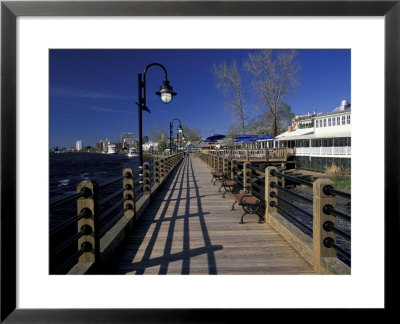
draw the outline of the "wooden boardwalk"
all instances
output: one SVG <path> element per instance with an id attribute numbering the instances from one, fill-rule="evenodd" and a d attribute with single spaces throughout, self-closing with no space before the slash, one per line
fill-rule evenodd
<path id="1" fill-rule="evenodd" d="M 233 199 L 228 195 L 223 199 L 218 185 L 212 185 L 210 172 L 201 160 L 191 157 L 184 160 L 163 187 L 115 253 L 109 265 L 107 273 L 114 274 L 277 274 L 313 274 L 312 267 L 276 232 L 267 224 L 258 224 L 258 217 L 254 215 L 246 215 L 244 224 L 238 224 L 242 213 L 241 207 L 231 210 Z"/>

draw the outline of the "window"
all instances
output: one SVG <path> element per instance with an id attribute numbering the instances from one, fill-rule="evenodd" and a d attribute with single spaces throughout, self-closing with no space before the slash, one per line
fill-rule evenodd
<path id="1" fill-rule="evenodd" d="M 345 117 L 347 116 L 342 116 L 342 125 L 345 125 Z"/>
<path id="2" fill-rule="evenodd" d="M 332 126 L 335 126 L 336 118 L 332 118 Z"/>
<path id="3" fill-rule="evenodd" d="M 331 126 L 331 118 L 328 118 L 328 126 Z"/>
<path id="4" fill-rule="evenodd" d="M 319 127 L 322 127 L 322 119 L 320 119 L 319 122 Z"/>
<path id="5" fill-rule="evenodd" d="M 350 115 L 347 115 L 347 124 L 350 124 Z"/>
<path id="6" fill-rule="evenodd" d="M 324 119 L 324 127 L 328 126 L 327 125 L 327 121 L 328 120 Z"/>
<path id="7" fill-rule="evenodd" d="M 337 125 L 340 125 L 340 117 L 337 117 Z"/>
<path id="8" fill-rule="evenodd" d="M 319 124 L 317 119 L 316 124 L 316 128 L 318 128 Z"/>

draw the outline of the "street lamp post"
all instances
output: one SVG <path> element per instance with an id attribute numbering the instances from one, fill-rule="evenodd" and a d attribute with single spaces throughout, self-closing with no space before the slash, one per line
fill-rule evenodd
<path id="1" fill-rule="evenodd" d="M 173 123 L 174 121 L 178 121 L 179 123 L 177 135 L 178 139 L 177 140 L 178 143 L 179 135 L 179 134 L 183 132 L 183 129 L 182 124 L 179 118 L 174 118 L 170 123 L 170 151 L 172 154 L 172 144 L 173 128 Z"/>
<path id="2" fill-rule="evenodd" d="M 146 105 L 146 74 L 148 70 L 151 66 L 158 66 L 162 68 L 165 74 L 165 79 L 160 87 L 160 91 L 156 92 L 156 95 L 159 95 L 162 101 L 167 104 L 173 99 L 171 98 L 177 94 L 171 90 L 174 90 L 170 85 L 167 76 L 167 72 L 166 68 L 162 65 L 158 63 L 152 63 L 147 65 L 144 71 L 143 76 L 140 72 L 138 75 L 138 102 L 136 103 L 138 106 L 139 133 L 139 152 L 140 166 L 144 165 L 143 164 L 142 131 L 142 111 L 144 110 L 150 113 L 149 109 Z"/>

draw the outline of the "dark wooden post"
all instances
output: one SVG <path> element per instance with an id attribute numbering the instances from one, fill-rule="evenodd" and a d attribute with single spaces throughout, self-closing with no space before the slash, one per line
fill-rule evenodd
<path id="1" fill-rule="evenodd" d="M 155 184 L 159 184 L 160 182 L 160 175 L 161 177 L 160 168 L 160 159 L 158 158 L 156 158 L 154 162 L 154 180 Z"/>
<path id="2" fill-rule="evenodd" d="M 85 263 L 94 263 L 98 261 L 100 248 L 99 239 L 99 222 L 98 213 L 99 209 L 98 192 L 98 186 L 96 182 L 88 180 L 84 180 L 77 187 L 77 191 L 81 193 L 81 190 L 87 190 L 88 194 L 77 199 L 77 208 L 78 214 L 82 212 L 85 209 L 87 217 L 81 218 L 78 222 L 78 232 L 84 232 L 85 234 L 78 239 L 78 250 L 84 249 L 85 251 L 79 258 L 78 262 Z"/>
<path id="3" fill-rule="evenodd" d="M 251 171 L 252 170 L 248 167 L 251 165 L 251 162 L 244 162 L 243 165 L 243 193 L 249 193 L 249 186 L 251 190 L 251 177 L 249 176 Z"/>
<path id="4" fill-rule="evenodd" d="M 267 224 L 269 221 L 270 215 L 277 212 L 277 208 L 275 207 L 277 204 L 277 199 L 276 197 L 272 197 L 272 195 L 277 195 L 279 193 L 278 192 L 277 188 L 273 188 L 271 187 L 271 183 L 276 183 L 274 184 L 278 185 L 278 177 L 271 175 L 271 171 L 277 171 L 277 168 L 275 167 L 270 166 L 265 169 L 265 200 L 266 204 L 265 213 L 265 220 Z M 271 206 L 271 202 L 276 205 L 275 206 Z"/>
<path id="5" fill-rule="evenodd" d="M 124 192 L 123 190 L 124 204 L 124 210 L 125 208 L 124 216 L 128 218 L 131 218 L 135 216 L 136 209 L 135 206 L 135 193 L 134 174 L 133 170 L 130 168 L 128 168 L 123 170 L 123 175 L 127 175 L 128 176 L 123 179 L 123 184 Z"/>
<path id="6" fill-rule="evenodd" d="M 334 183 L 330 179 L 320 178 L 313 182 L 313 232 L 314 270 L 317 273 L 321 273 L 322 269 L 321 262 L 323 257 L 335 257 L 336 253 L 334 249 L 326 247 L 324 244 L 324 239 L 329 237 L 336 241 L 336 234 L 332 231 L 328 232 L 324 230 L 323 226 L 325 222 L 330 221 L 334 226 L 336 223 L 336 217 L 332 215 L 327 215 L 324 211 L 324 206 L 331 205 L 334 209 L 336 206 L 336 197 L 333 195 L 328 195 L 324 193 L 323 188 L 328 185 L 334 187 Z"/>
<path id="7" fill-rule="evenodd" d="M 151 191 L 151 176 L 150 172 L 151 172 L 150 168 L 150 164 L 148 162 L 144 162 L 142 172 L 143 176 L 142 178 L 143 184 L 142 189 L 143 187 L 143 194 L 146 195 L 150 195 Z"/>

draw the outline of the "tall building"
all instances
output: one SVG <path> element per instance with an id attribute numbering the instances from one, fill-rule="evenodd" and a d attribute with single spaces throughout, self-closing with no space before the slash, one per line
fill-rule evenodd
<path id="1" fill-rule="evenodd" d="M 123 146 L 128 148 L 134 146 L 134 138 L 133 133 L 122 133 L 121 136 L 121 142 Z"/>
<path id="2" fill-rule="evenodd" d="M 77 140 L 76 143 L 76 149 L 77 151 L 81 151 L 83 147 L 82 140 Z"/>

